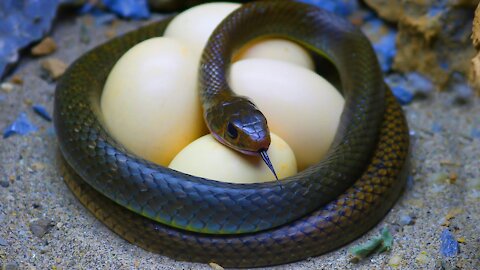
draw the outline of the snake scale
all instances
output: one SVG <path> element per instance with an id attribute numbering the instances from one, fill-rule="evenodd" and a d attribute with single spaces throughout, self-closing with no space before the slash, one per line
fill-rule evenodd
<path id="1" fill-rule="evenodd" d="M 282 180 L 281 188 L 275 182 L 245 185 L 225 183 L 192 176 L 157 165 L 131 154 L 109 134 L 104 125 L 100 107 L 100 98 L 105 80 L 114 64 L 129 48 L 146 39 L 162 35 L 169 20 L 154 23 L 113 39 L 85 54 L 71 65 L 58 84 L 55 97 L 55 126 L 61 151 L 66 162 L 63 167 L 65 181 L 82 203 L 94 213 L 96 217 L 125 239 L 144 248 L 176 259 L 201 262 L 215 262 L 227 267 L 249 267 L 282 264 L 321 254 L 344 245 L 366 232 L 386 214 L 400 194 L 405 182 L 405 167 L 409 146 L 408 129 L 402 110 L 386 86 L 372 47 L 364 35 L 347 21 L 313 6 L 289 1 L 266 1 L 250 3 L 235 11 L 214 31 L 204 52 L 200 66 L 201 98 L 204 104 L 213 96 L 228 90 L 225 74 L 232 54 L 245 43 L 257 37 L 270 36 L 282 37 L 295 41 L 330 60 L 335 66 L 341 79 L 341 89 L 346 101 L 339 128 L 329 153 L 322 161 L 291 177 Z"/>

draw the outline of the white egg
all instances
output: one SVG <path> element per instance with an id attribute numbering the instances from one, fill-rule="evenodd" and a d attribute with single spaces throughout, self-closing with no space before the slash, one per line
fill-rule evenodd
<path id="1" fill-rule="evenodd" d="M 242 48 L 234 57 L 233 62 L 244 59 L 261 58 L 278 60 L 291 63 L 312 70 L 316 69 L 315 68 L 314 62 L 308 51 L 296 43 L 288 40 L 276 38 L 269 38 L 265 39 L 254 40 Z"/>
<path id="2" fill-rule="evenodd" d="M 102 96 L 101 105 L 107 128 L 112 135 L 128 149 L 141 157 L 166 166 L 178 152 L 192 141 L 206 133 L 205 127 L 198 98 L 197 85 L 198 64 L 195 60 L 191 48 L 182 42 L 171 38 L 152 38 L 133 47 L 118 60 L 107 79 Z"/>
<path id="3" fill-rule="evenodd" d="M 231 66 L 229 78 L 230 85 L 237 94 L 250 97 L 253 101 L 266 116 L 270 130 L 285 140 L 295 153 L 299 171 L 321 160 L 328 150 L 334 138 L 344 105 L 344 99 L 330 83 L 312 71 L 289 63 L 267 59 L 247 59 L 235 63 Z"/>
<path id="4" fill-rule="evenodd" d="M 217 141 L 211 134 L 202 137 L 194 141 L 181 151 L 172 161 L 168 167 L 189 174 L 220 181 L 236 183 L 250 183 L 274 181 L 275 179 L 272 173 L 259 156 L 250 156 L 239 153 L 225 146 Z M 279 137 L 272 133 L 270 138 L 272 139 L 268 154 L 277 174 L 280 179 L 296 174 L 297 170 L 296 161 L 293 152 L 286 142 Z"/>
<path id="5" fill-rule="evenodd" d="M 170 23 L 165 31 L 164 36 L 179 39 L 190 45 L 195 51 L 199 59 L 208 40 L 214 30 L 222 20 L 241 5 L 234 3 L 219 2 L 221 3 L 209 3 L 196 6 L 185 11 L 176 16 Z M 233 56 L 233 61 L 240 60 L 246 58 L 265 58 L 281 60 L 291 62 L 312 70 L 314 69 L 314 64 L 312 59 L 308 52 L 301 46 L 291 41 L 275 38 L 267 38 L 269 39 L 256 40 L 244 46 L 237 54 Z"/>
<path id="6" fill-rule="evenodd" d="M 241 4 L 221 2 L 219 3 L 209 3 L 196 6 L 185 11 L 176 16 L 169 24 L 165 31 L 164 36 L 178 39 L 183 41 L 188 44 L 196 53 L 199 58 L 210 36 L 219 23 L 233 11 L 241 6 L 239 5 Z"/>

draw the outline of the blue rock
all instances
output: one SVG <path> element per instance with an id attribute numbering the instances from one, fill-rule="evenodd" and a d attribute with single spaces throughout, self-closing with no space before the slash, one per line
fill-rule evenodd
<path id="1" fill-rule="evenodd" d="M 98 25 L 96 26 L 107 24 L 111 22 L 116 18 L 115 14 L 110 13 L 103 10 L 97 6 L 89 2 L 86 2 L 78 11 L 78 13 L 82 15 L 87 14 L 89 14 L 93 16 L 95 21 L 95 25 Z"/>
<path id="2" fill-rule="evenodd" d="M 459 250 L 459 246 L 453 234 L 447 229 L 445 229 L 442 233 L 440 238 L 441 242 L 441 246 L 440 251 L 442 256 L 447 257 L 452 257 L 458 254 Z"/>
<path id="3" fill-rule="evenodd" d="M 382 36 L 378 42 L 374 42 L 373 46 L 378 58 L 382 71 L 385 72 L 391 70 L 392 64 L 397 51 L 396 48 L 396 38 L 397 34 L 396 31 L 392 30 L 390 32 Z"/>
<path id="4" fill-rule="evenodd" d="M 411 225 L 415 222 L 413 222 L 413 218 L 411 216 L 407 215 L 402 215 L 401 217 L 400 215 L 399 224 L 402 226 Z"/>
<path id="5" fill-rule="evenodd" d="M 3 134 L 3 138 L 7 138 L 15 134 L 24 135 L 25 135 L 32 132 L 36 132 L 38 129 L 36 126 L 31 123 L 26 114 L 27 113 L 21 113 L 17 119 L 11 124 L 4 129 Z"/>
<path id="6" fill-rule="evenodd" d="M 442 132 L 443 128 L 441 124 L 436 122 L 435 121 L 432 125 L 431 130 L 433 133 L 438 133 Z"/>
<path id="7" fill-rule="evenodd" d="M 43 106 L 39 105 L 33 105 L 32 108 L 35 113 L 44 119 L 50 122 L 52 121 L 52 118 L 48 112 Z"/>
<path id="8" fill-rule="evenodd" d="M 150 17 L 150 11 L 146 0 L 103 0 L 103 4 L 110 10 L 121 17 L 135 19 L 145 19 Z"/>
<path id="9" fill-rule="evenodd" d="M 2 77 L 8 64 L 16 62 L 19 58 L 18 51 L 22 48 L 37 40 L 41 39 L 49 30 L 52 22 L 55 17 L 57 8 L 60 3 L 67 1 L 55 0 L 44 1 L 34 0 L 0 0 L 0 77 Z"/>
<path id="10" fill-rule="evenodd" d="M 412 88 L 413 91 L 417 94 L 427 95 L 431 93 L 435 88 L 435 87 L 432 81 L 419 73 L 415 72 L 411 72 L 404 75 L 408 83 Z"/>
<path id="11" fill-rule="evenodd" d="M 401 86 L 392 86 L 391 89 L 393 94 L 396 98 L 398 102 L 402 105 L 406 105 L 410 103 L 413 99 L 414 95 L 409 91 L 405 88 Z"/>
<path id="12" fill-rule="evenodd" d="M 390 88 L 393 94 L 401 105 L 405 105 L 410 103 L 413 99 L 414 97 L 413 93 L 409 90 L 405 78 L 398 74 L 391 74 L 385 78 L 385 80 L 387 84 Z"/>
<path id="13" fill-rule="evenodd" d="M 359 5 L 358 0 L 297 0 L 297 1 L 306 3 L 314 5 L 334 13 L 338 15 L 346 17 L 349 16 L 359 9 Z"/>
<path id="14" fill-rule="evenodd" d="M 480 138 L 480 128 L 472 128 L 471 135 L 473 138 Z"/>

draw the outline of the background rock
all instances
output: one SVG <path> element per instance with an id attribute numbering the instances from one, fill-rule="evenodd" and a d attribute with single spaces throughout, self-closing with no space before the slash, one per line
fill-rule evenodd
<path id="1" fill-rule="evenodd" d="M 471 63 L 471 71 L 469 75 L 471 81 L 474 87 L 477 91 L 479 94 L 480 92 L 480 5 L 476 7 L 475 16 L 473 21 L 472 40 L 473 44 L 477 51 L 477 52 L 476 56 L 472 58 Z"/>
<path id="2" fill-rule="evenodd" d="M 445 88 L 449 84 L 453 74 L 459 73 L 472 79 L 472 67 L 469 60 L 476 54 L 469 38 L 472 32 L 471 28 L 474 15 L 474 8 L 480 2 L 476 0 L 414 0 L 410 1 L 392 0 L 365 0 L 365 3 L 375 10 L 381 17 L 398 25 L 397 50 L 393 66 L 394 70 L 402 72 L 417 71 L 427 76 L 440 88 Z"/>

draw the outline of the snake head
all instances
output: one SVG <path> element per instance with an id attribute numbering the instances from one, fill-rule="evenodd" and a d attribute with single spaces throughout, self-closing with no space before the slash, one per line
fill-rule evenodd
<path id="1" fill-rule="evenodd" d="M 217 140 L 231 148 L 242 153 L 252 155 L 258 155 L 261 151 L 265 151 L 269 148 L 271 140 L 266 118 L 251 101 L 244 97 L 235 96 L 219 102 L 214 105 L 205 111 L 206 122 L 210 124 L 209 129 Z"/>

